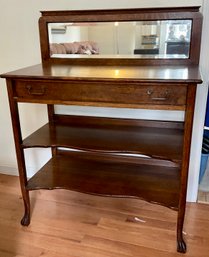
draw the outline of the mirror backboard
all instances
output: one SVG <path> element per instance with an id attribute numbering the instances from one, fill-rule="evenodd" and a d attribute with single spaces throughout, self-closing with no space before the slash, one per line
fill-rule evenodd
<path id="1" fill-rule="evenodd" d="M 82 22 L 72 23 L 48 23 L 48 31 L 51 57 L 66 58 L 108 58 L 112 57 L 121 58 L 168 58 L 170 59 L 175 58 L 182 59 L 189 58 L 190 42 L 192 22 L 191 20 L 160 20 L 156 21 L 151 21 L 105 22 L 92 22 L 86 23 Z"/>
<path id="2" fill-rule="evenodd" d="M 199 60 L 200 43 L 202 20 L 202 16 L 199 12 L 199 7 L 187 7 L 183 8 L 128 9 L 114 10 L 62 11 L 48 11 L 42 12 L 42 16 L 39 21 L 41 48 L 43 61 L 60 62 L 66 61 L 73 64 L 112 65 L 117 65 L 123 63 L 123 65 L 142 65 L 150 64 L 154 65 L 163 64 L 197 64 Z"/>

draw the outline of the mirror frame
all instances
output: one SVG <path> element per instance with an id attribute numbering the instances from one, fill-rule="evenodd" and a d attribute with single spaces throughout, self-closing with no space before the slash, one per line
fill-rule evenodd
<path id="1" fill-rule="evenodd" d="M 42 15 L 39 20 L 39 25 L 40 41 L 42 61 L 43 63 L 47 62 L 56 63 L 67 63 L 73 65 L 145 65 L 197 65 L 199 61 L 201 39 L 202 21 L 202 15 L 199 11 L 199 5 L 194 7 L 164 8 L 155 8 L 133 9 L 87 10 L 59 11 L 41 11 Z M 165 59 L 161 58 L 157 59 L 145 58 L 130 58 L 128 55 L 127 58 L 87 58 L 84 57 L 80 58 L 59 58 L 50 56 L 48 30 L 48 23 L 77 22 L 99 22 L 132 21 L 145 21 L 168 20 L 183 20 L 186 19 L 192 20 L 192 26 L 189 58 L 183 59 Z"/>

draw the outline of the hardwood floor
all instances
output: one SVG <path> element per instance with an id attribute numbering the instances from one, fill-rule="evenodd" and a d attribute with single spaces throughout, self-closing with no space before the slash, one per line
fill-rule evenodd
<path id="1" fill-rule="evenodd" d="M 92 196 L 64 190 L 45 191 L 43 190 L 31 192 L 32 214 L 31 223 L 29 227 L 21 227 L 20 222 L 23 212 L 23 206 L 20 191 L 18 178 L 13 176 L 0 175 L 0 257 L 111 257 L 129 257 L 133 256 L 148 257 L 171 257 L 184 256 L 176 252 L 176 212 L 164 207 L 147 203 L 136 199 L 116 199 Z M 197 204 L 187 204 L 185 227 L 185 237 L 188 249 L 186 256 L 205 257 L 209 257 L 209 205 Z"/>

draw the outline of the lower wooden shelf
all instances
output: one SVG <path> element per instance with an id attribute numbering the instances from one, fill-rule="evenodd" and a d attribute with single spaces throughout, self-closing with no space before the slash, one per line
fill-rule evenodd
<path id="1" fill-rule="evenodd" d="M 103 158 L 89 158 L 88 154 L 72 153 L 73 154 L 63 155 L 56 155 L 43 166 L 33 177 L 28 180 L 27 186 L 27 190 L 47 189 L 67 189 L 84 193 L 86 193 L 106 196 L 121 197 L 133 197 L 143 199 L 150 202 L 159 204 L 178 210 L 180 179 L 180 171 L 178 167 L 168 167 L 164 166 L 133 163 L 120 162 L 113 158 L 109 159 Z"/>

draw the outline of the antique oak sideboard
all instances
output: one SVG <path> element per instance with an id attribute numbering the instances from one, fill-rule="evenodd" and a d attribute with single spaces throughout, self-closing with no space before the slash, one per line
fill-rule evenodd
<path id="1" fill-rule="evenodd" d="M 183 238 L 183 228 L 185 209 L 189 160 L 196 87 L 202 82 L 198 68 L 200 45 L 202 17 L 198 7 L 184 8 L 102 10 L 76 11 L 50 11 L 43 12 L 39 22 L 42 57 L 42 63 L 37 65 L 0 75 L 6 78 L 18 164 L 19 175 L 25 210 L 21 225 L 28 226 L 30 222 L 30 203 L 29 194 L 30 190 L 47 189 L 57 189 L 62 188 L 97 195 L 119 197 L 134 197 L 171 208 L 178 212 L 177 225 L 177 251 L 186 253 L 186 245 Z M 74 23 L 83 23 L 106 22 L 118 26 L 115 22 L 134 22 L 134 26 L 140 21 L 144 22 L 151 21 L 152 26 L 168 20 L 161 28 L 184 26 L 184 19 L 191 30 L 189 38 L 190 45 L 188 55 L 176 55 L 172 56 L 164 54 L 158 55 L 135 55 L 113 54 L 106 56 L 101 54 L 93 55 L 68 55 L 51 54 L 50 49 L 51 39 L 49 33 L 49 25 L 62 23 L 69 27 Z M 136 108 L 154 110 L 179 110 L 184 112 L 184 121 L 146 120 L 138 119 L 99 117 L 65 115 L 55 113 L 55 104 L 85 106 L 127 108 Z M 18 109 L 18 103 L 30 103 L 47 104 L 49 122 L 26 138 L 22 138 Z M 52 151 L 52 157 L 34 176 L 28 179 L 25 164 L 24 152 L 29 148 L 51 147 Z M 162 45 L 161 50 L 167 48 Z M 160 27 L 155 27 L 157 32 Z"/>

